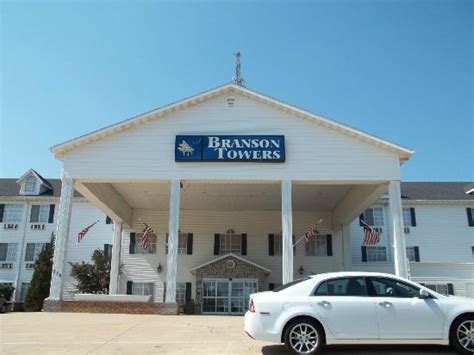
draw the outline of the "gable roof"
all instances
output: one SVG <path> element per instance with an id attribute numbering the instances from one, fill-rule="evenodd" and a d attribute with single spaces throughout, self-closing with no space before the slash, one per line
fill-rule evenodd
<path id="1" fill-rule="evenodd" d="M 474 183 L 470 182 L 401 182 L 401 191 L 402 199 L 440 201 L 444 200 L 447 201 L 451 200 L 464 201 L 474 201 L 474 196 L 469 194 L 468 191 L 474 188 Z"/>
<path id="2" fill-rule="evenodd" d="M 225 259 L 229 257 L 232 257 L 254 266 L 266 272 L 267 273 L 271 273 L 271 270 L 253 262 L 240 256 L 233 253 L 228 253 L 223 255 L 206 262 L 199 265 L 195 267 L 190 269 L 189 271 L 192 272 L 198 269 Z"/>
<path id="3" fill-rule="evenodd" d="M 193 106 L 205 101 L 223 94 L 240 94 L 248 98 L 253 99 L 290 113 L 294 115 L 314 122 L 320 125 L 340 132 L 391 152 L 398 155 L 402 163 L 410 158 L 414 151 L 379 138 L 364 132 L 335 121 L 312 113 L 274 98 L 235 84 L 229 83 L 156 109 L 144 113 L 67 141 L 56 145 L 50 148 L 51 151 L 57 158 L 62 159 L 67 152 L 76 148 L 100 139 L 136 126 L 148 121 L 154 120 L 175 111 L 188 107 Z"/>
<path id="4" fill-rule="evenodd" d="M 47 188 L 51 189 L 53 188 L 50 182 L 44 178 L 37 172 L 33 169 L 29 169 L 26 173 L 21 176 L 16 182 L 19 184 L 21 184 L 23 180 L 27 177 L 31 175 L 33 175 L 39 180 L 41 184 L 45 185 Z"/>

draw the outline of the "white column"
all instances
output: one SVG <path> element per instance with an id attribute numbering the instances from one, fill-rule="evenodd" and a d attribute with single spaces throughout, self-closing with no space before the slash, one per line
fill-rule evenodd
<path id="1" fill-rule="evenodd" d="M 74 190 L 74 183 L 72 178 L 67 173 L 63 171 L 62 176 L 62 182 L 61 195 L 59 205 L 58 218 L 55 239 L 55 244 L 50 291 L 49 299 L 58 300 L 62 299 L 62 289 L 64 278 L 65 265 L 70 224 L 72 203 L 72 199 Z"/>
<path id="2" fill-rule="evenodd" d="M 390 181 L 389 188 L 389 211 L 390 215 L 389 220 L 390 226 L 390 230 L 393 240 L 393 246 L 394 262 L 395 274 L 400 277 L 409 278 L 409 266 L 406 251 L 406 246 L 404 233 L 403 218 L 401 195 L 400 185 L 400 181 Z"/>
<path id="3" fill-rule="evenodd" d="M 120 263 L 121 248 L 122 236 L 122 222 L 114 222 L 114 229 L 113 242 L 111 262 L 111 267 L 109 287 L 109 294 L 113 295 L 118 293 L 118 282 Z"/>
<path id="4" fill-rule="evenodd" d="M 178 241 L 179 227 L 180 197 L 180 180 L 171 180 L 170 185 L 170 196 L 169 219 L 168 251 L 167 260 L 166 299 L 166 303 L 176 303 L 176 286 L 177 264 Z"/>
<path id="5" fill-rule="evenodd" d="M 292 186 L 291 181 L 285 180 L 281 182 L 282 214 L 282 283 L 284 284 L 293 281 L 293 241 L 292 234 L 293 236 L 292 225 L 292 191 L 291 193 Z"/>
<path id="6" fill-rule="evenodd" d="M 352 269 L 352 252 L 350 234 L 350 224 L 346 224 L 341 226 L 342 251 L 343 251 L 343 270 L 346 271 L 351 271 Z"/>

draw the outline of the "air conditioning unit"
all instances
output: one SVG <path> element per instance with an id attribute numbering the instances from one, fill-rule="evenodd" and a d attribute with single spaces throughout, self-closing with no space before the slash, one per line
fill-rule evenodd
<path id="1" fill-rule="evenodd" d="M 33 230 L 44 230 L 45 228 L 45 224 L 31 224 L 30 228 Z"/>
<path id="2" fill-rule="evenodd" d="M 29 270 L 34 269 L 35 265 L 35 263 L 26 263 L 25 268 Z"/>
<path id="3" fill-rule="evenodd" d="M 410 228 L 408 227 L 404 227 L 404 232 L 405 234 L 409 234 L 410 232 Z"/>
<path id="4" fill-rule="evenodd" d="M 2 263 L 0 266 L 1 269 L 12 269 L 13 267 L 13 263 Z"/>
<path id="5" fill-rule="evenodd" d="M 7 223 L 5 224 L 4 225 L 4 229 L 8 229 L 13 230 L 11 229 L 16 229 L 18 228 L 18 224 Z"/>

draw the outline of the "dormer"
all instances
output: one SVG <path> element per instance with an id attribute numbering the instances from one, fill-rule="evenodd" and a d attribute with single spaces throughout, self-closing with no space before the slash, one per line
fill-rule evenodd
<path id="1" fill-rule="evenodd" d="M 53 190 L 53 188 L 51 184 L 34 170 L 30 169 L 21 177 L 17 181 L 18 184 L 20 184 L 20 190 L 18 194 L 28 196 L 35 196 L 44 194 L 45 192 L 49 192 Z"/>

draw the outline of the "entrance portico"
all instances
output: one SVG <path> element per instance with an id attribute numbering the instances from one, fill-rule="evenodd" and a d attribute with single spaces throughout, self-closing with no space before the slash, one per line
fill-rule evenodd
<path id="1" fill-rule="evenodd" d="M 219 88 L 55 147 L 52 152 L 64 162 L 64 176 L 72 182 L 63 186 L 57 235 L 57 247 L 55 251 L 54 270 L 66 272 L 65 259 L 67 245 L 70 202 L 68 198 L 73 186 L 86 198 L 115 221 L 110 293 L 124 293 L 126 282 L 150 282 L 155 286 L 154 302 L 165 302 L 171 306 L 176 304 L 177 282 L 191 282 L 196 300 L 203 287 L 192 276 L 196 266 L 221 256 L 211 249 L 213 236 L 232 230 L 246 243 L 246 253 L 239 256 L 268 269 L 273 284 L 290 282 L 296 274 L 348 269 L 350 255 L 345 230 L 351 221 L 388 191 L 390 198 L 390 230 L 394 246 L 396 273 L 402 276 L 408 276 L 404 242 L 399 187 L 400 165 L 411 156 L 411 151 L 328 120 L 305 112 L 233 84 Z M 173 160 L 174 140 L 178 134 L 231 133 L 250 134 L 256 131 L 285 137 L 286 161 L 275 163 L 243 162 L 177 162 Z M 319 258 L 309 258 L 320 251 L 307 251 L 304 242 L 294 248 L 294 240 L 322 217 L 323 222 L 317 229 L 325 238 L 327 253 Z M 131 244 L 143 228 L 142 221 L 150 225 L 156 233 L 156 254 L 133 255 Z M 62 277 L 53 273 L 50 300 L 61 300 Z M 279 250 L 276 258 L 268 253 L 269 235 L 278 235 Z M 180 244 L 183 232 L 194 241 L 191 254 L 185 254 Z M 232 107 L 227 106 L 228 98 L 235 99 Z M 120 265 L 124 265 L 123 273 L 119 275 Z"/>

